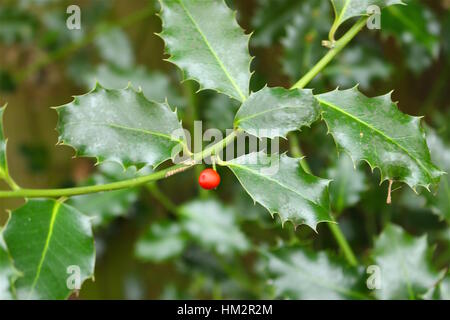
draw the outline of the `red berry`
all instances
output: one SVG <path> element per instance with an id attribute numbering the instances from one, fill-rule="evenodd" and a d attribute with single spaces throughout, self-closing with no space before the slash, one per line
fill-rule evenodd
<path id="1" fill-rule="evenodd" d="M 200 173 L 199 179 L 199 183 L 202 188 L 208 190 L 215 189 L 220 183 L 220 175 L 214 170 L 209 168 L 204 170 Z"/>

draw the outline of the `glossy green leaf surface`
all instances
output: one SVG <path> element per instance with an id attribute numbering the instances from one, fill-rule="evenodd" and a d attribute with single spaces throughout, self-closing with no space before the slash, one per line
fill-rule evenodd
<path id="1" fill-rule="evenodd" d="M 372 254 L 376 266 L 380 267 L 381 275 L 381 288 L 374 291 L 377 298 L 382 299 L 415 299 L 419 298 L 429 290 L 436 283 L 439 278 L 439 274 L 432 269 L 431 262 L 431 250 L 429 249 L 426 236 L 416 238 L 408 234 L 398 226 L 392 225 L 388 225 L 375 241 L 375 245 Z"/>
<path id="2" fill-rule="evenodd" d="M 54 200 L 29 200 L 24 206 L 12 212 L 9 220 L 3 232 L 5 242 L 16 267 L 23 275 L 15 284 L 18 299 L 66 299 L 73 292 L 77 285 L 81 285 L 86 279 L 93 277 L 95 258 L 95 251 L 92 230 L 89 218 L 70 206 Z"/>
<path id="3" fill-rule="evenodd" d="M 378 6 L 380 10 L 386 7 L 397 4 L 403 4 L 402 0 L 331 0 L 333 7 L 335 15 L 335 20 L 332 27 L 331 35 L 334 36 L 335 31 L 346 21 L 351 18 L 370 14 L 367 9 L 371 6 Z"/>
<path id="4" fill-rule="evenodd" d="M 230 208 L 225 206 L 220 202 L 211 198 L 210 200 L 196 200 L 183 205 L 180 209 L 183 219 L 183 227 L 197 243 L 206 249 L 214 251 L 221 255 L 227 255 L 236 252 L 244 252 L 249 248 L 249 244 L 245 236 L 238 226 L 235 212 Z"/>
<path id="5" fill-rule="evenodd" d="M 14 299 L 14 283 L 20 274 L 16 269 L 10 256 L 8 250 L 4 241 L 2 233 L 0 233 L 0 300 L 10 300 Z"/>
<path id="6" fill-rule="evenodd" d="M 266 87 L 256 93 L 252 93 L 248 99 L 242 105 L 235 116 L 234 126 L 243 130 L 252 135 L 262 138 L 286 137 L 289 132 L 297 130 L 304 126 L 309 126 L 319 118 L 319 106 L 313 95 L 311 90 L 302 90 L 298 89 L 292 90 L 285 89 L 280 87 L 274 88 Z"/>
<path id="7" fill-rule="evenodd" d="M 289 220 L 296 226 L 301 224 L 305 224 L 316 230 L 317 223 L 331 221 L 328 188 L 329 180 L 319 178 L 306 173 L 302 168 L 298 159 L 276 154 L 270 155 L 261 152 L 259 153 L 252 153 L 224 163 L 227 166 L 231 169 L 249 195 L 268 210 L 272 216 L 276 213 L 278 213 L 283 223 Z"/>
<path id="8" fill-rule="evenodd" d="M 152 224 L 148 230 L 138 241 L 135 246 L 135 256 L 142 261 L 159 263 L 179 255 L 185 249 L 186 243 L 186 237 L 182 228 L 178 223 L 170 221 L 165 221 L 161 222 L 157 222 Z"/>
<path id="9" fill-rule="evenodd" d="M 361 282 L 362 274 L 356 269 L 346 267 L 345 263 L 332 258 L 324 252 L 315 253 L 298 246 L 284 247 L 275 250 L 263 252 L 264 257 L 266 262 L 265 266 L 270 278 L 270 284 L 275 290 L 275 294 L 276 298 L 309 300 L 318 299 L 334 300 L 347 299 L 364 299 L 365 297 L 361 288 Z"/>
<path id="10" fill-rule="evenodd" d="M 185 144 L 185 140 L 173 135 L 182 133 L 182 128 L 175 112 L 173 112 L 167 104 L 147 100 L 142 92 L 137 92 L 131 87 L 120 90 L 103 89 L 98 83 L 94 90 L 83 96 L 76 96 L 72 102 L 57 108 L 59 119 L 57 129 L 60 135 L 59 142 L 74 147 L 77 152 L 77 156 L 97 157 L 99 163 L 106 161 L 111 161 L 119 163 L 126 167 L 133 165 L 149 165 L 156 166 L 168 159 L 172 158 L 174 151 L 181 151 Z"/>
<path id="11" fill-rule="evenodd" d="M 355 163 L 363 160 L 369 163 L 372 169 L 376 167 L 380 169 L 382 180 L 388 179 L 405 182 L 414 189 L 418 186 L 423 186 L 427 188 L 431 185 L 437 184 L 442 173 L 431 161 L 430 154 L 426 143 L 425 136 L 420 124 L 420 118 L 407 115 L 400 112 L 396 104 L 392 102 L 390 94 L 373 98 L 365 97 L 356 87 L 348 90 L 337 90 L 316 96 L 322 107 L 322 116 L 325 121 L 339 148 L 348 153 Z"/>
<path id="12" fill-rule="evenodd" d="M 245 34 L 236 22 L 235 15 L 222 1 L 218 0 L 205 1 L 201 0 L 160 0 L 162 7 L 160 15 L 163 22 L 163 30 L 160 35 L 165 42 L 167 53 L 171 56 L 168 60 L 182 69 L 187 79 L 193 79 L 200 83 L 201 89 L 212 89 L 223 93 L 243 102 L 249 94 L 249 84 L 251 76 L 250 69 L 251 59 L 248 48 L 249 36 Z"/>
<path id="13" fill-rule="evenodd" d="M 365 176 L 363 172 L 357 168 L 355 168 L 353 163 L 347 155 L 341 154 L 335 165 L 327 170 L 327 177 L 332 180 L 329 187 L 332 208 L 338 213 L 340 213 L 345 209 L 354 205 L 360 200 L 361 193 L 367 189 Z"/>

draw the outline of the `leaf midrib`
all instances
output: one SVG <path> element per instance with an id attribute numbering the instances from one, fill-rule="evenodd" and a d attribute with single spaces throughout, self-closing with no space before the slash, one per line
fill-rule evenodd
<path id="1" fill-rule="evenodd" d="M 93 122 L 89 122 L 89 124 L 94 125 L 103 126 L 121 129 L 131 131 L 138 132 L 159 137 L 182 144 L 184 144 L 184 141 L 177 139 L 175 139 L 169 135 L 149 130 L 138 128 L 129 127 L 113 123 Z M 79 125 L 86 125 L 86 123 L 78 122 L 69 122 L 64 124 L 66 125 L 64 126 Z"/>
<path id="2" fill-rule="evenodd" d="M 252 170 L 247 167 L 239 165 L 234 163 L 229 162 L 228 161 L 227 166 L 232 167 L 234 167 L 233 166 L 252 173 L 257 176 L 259 176 L 270 181 L 274 182 L 279 185 L 283 188 L 294 193 L 298 195 L 306 201 L 313 204 L 315 206 L 325 210 L 326 212 L 326 208 L 325 208 L 318 203 L 314 201 L 309 199 L 300 193 L 292 189 L 291 189 L 278 181 L 269 177 L 258 174 L 253 170 Z"/>
<path id="3" fill-rule="evenodd" d="M 330 102 L 323 100 L 316 96 L 316 97 L 320 103 L 333 109 L 354 120 L 365 126 L 371 130 L 378 134 L 384 138 L 389 142 L 405 152 L 411 159 L 415 162 L 426 172 L 430 179 L 434 179 L 428 169 L 424 166 L 420 160 L 415 157 L 405 148 L 398 143 L 392 138 L 388 136 L 384 133 L 378 129 L 374 127 L 368 123 L 358 118 L 342 109 Z"/>
<path id="4" fill-rule="evenodd" d="M 337 20 L 339 21 L 339 25 L 340 24 L 342 23 L 342 19 L 347 9 L 350 2 L 350 0 L 346 0 L 346 1 L 339 15 Z"/>
<path id="5" fill-rule="evenodd" d="M 61 205 L 61 201 L 55 201 L 52 211 L 49 228 L 46 240 L 41 256 L 41 258 L 37 267 L 35 276 L 29 292 L 28 297 L 30 298 L 36 286 L 40 276 L 43 265 L 45 261 L 46 256 L 49 249 L 50 242 L 53 234 L 54 225 Z"/>
<path id="6" fill-rule="evenodd" d="M 210 51 L 218 63 L 220 67 L 232 85 L 235 90 L 236 90 L 242 101 L 246 101 L 246 95 L 243 94 L 243 93 L 222 62 L 207 38 L 198 24 L 190 12 L 186 7 L 183 2 L 183 0 L 177 0 L 180 5 L 185 12 L 189 19 L 197 30 L 204 41 L 207 47 Z"/>

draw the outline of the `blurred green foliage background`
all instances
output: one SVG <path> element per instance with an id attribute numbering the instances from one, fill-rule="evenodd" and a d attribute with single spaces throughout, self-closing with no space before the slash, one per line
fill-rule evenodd
<path id="1" fill-rule="evenodd" d="M 72 158 L 74 151 L 66 146 L 57 146 L 56 112 L 49 108 L 70 102 L 73 95 L 83 94 L 92 89 L 96 79 L 106 87 L 123 88 L 130 82 L 136 87 L 141 86 L 146 96 L 156 100 L 167 98 L 172 107 L 178 107 L 185 128 L 191 129 L 195 120 L 204 120 L 204 128 L 230 129 L 238 105 L 229 99 L 209 91 L 195 93 L 199 85 L 191 81 L 180 83 L 181 73 L 176 67 L 164 61 L 164 42 L 155 34 L 161 30 L 161 21 L 155 14 L 160 9 L 156 1 L 95 0 L 77 1 L 35 0 L 0 0 L 0 104 L 9 104 L 4 119 L 11 174 L 20 186 L 31 188 L 54 188 L 113 181 L 135 174 L 107 164 L 96 168 L 92 159 Z M 254 205 L 230 172 L 220 169 L 223 181 L 217 192 L 204 192 L 197 187 L 198 169 L 141 189 L 116 191 L 98 196 L 82 196 L 70 200 L 73 205 L 92 217 L 96 228 L 97 263 L 95 281 L 84 284 L 79 297 L 85 299 L 233 298 L 272 298 L 274 294 L 259 255 L 260 249 L 281 243 L 328 251 L 339 258 L 340 252 L 326 225 L 319 225 L 318 234 L 303 225 L 295 232 L 289 223 L 283 227 L 258 205 Z M 370 96 L 381 95 L 395 89 L 393 96 L 401 111 L 413 115 L 423 115 L 433 160 L 444 172 L 450 170 L 450 88 L 448 84 L 450 65 L 450 2 L 446 0 L 409 1 L 407 7 L 395 7 L 382 12 L 382 30 L 364 30 L 309 86 L 319 93 L 339 87 L 348 88 L 360 84 L 361 91 Z M 346 154 L 338 157 L 334 143 L 323 124 L 319 123 L 298 134 L 308 163 L 315 175 L 334 179 L 331 189 L 332 207 L 350 244 L 361 261 L 370 261 L 370 252 L 375 239 L 388 223 L 400 224 L 408 233 L 418 236 L 427 234 L 429 244 L 436 247 L 431 261 L 436 269 L 445 269 L 450 264 L 450 196 L 448 175 L 443 177 L 440 188 L 432 196 L 421 190 L 418 196 L 405 186 L 394 186 L 393 205 L 386 205 L 387 184 L 379 185 L 379 171 L 372 174 L 366 164 L 360 164 L 355 172 Z M 227 2 L 237 13 L 237 19 L 247 33 L 254 32 L 249 48 L 254 56 L 252 90 L 257 91 L 264 85 L 289 87 L 313 66 L 326 52 L 320 41 L 326 39 L 333 17 L 331 6 L 326 0 L 236 0 Z M 74 2 L 81 7 L 82 30 L 67 30 L 66 25 L 66 7 Z M 0 199 L 0 226 L 6 222 L 8 209 L 17 208 L 24 201 Z M 287 142 L 281 146 L 288 151 Z"/>

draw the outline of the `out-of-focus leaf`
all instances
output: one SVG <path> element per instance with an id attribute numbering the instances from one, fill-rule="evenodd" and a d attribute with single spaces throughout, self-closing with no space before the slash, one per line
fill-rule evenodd
<path id="1" fill-rule="evenodd" d="M 162 6 L 161 17 L 163 24 L 163 30 L 160 35 L 166 44 L 166 49 L 170 56 L 169 61 L 177 65 L 184 71 L 186 79 L 196 80 L 200 85 L 200 89 L 212 89 L 230 96 L 240 101 L 245 100 L 249 95 L 250 69 L 251 59 L 248 48 L 249 36 L 244 33 L 235 20 L 235 14 L 220 0 L 205 1 L 191 0 L 160 0 Z"/>
<path id="2" fill-rule="evenodd" d="M 11 73 L 5 70 L 0 69 L 0 92 L 4 92 L 11 93 L 16 89 L 16 83 Z"/>
<path id="3" fill-rule="evenodd" d="M 244 252 L 250 247 L 247 239 L 238 226 L 236 214 L 233 209 L 225 206 L 217 200 L 210 199 L 208 200 L 195 200 L 184 205 L 180 209 L 183 219 L 183 228 L 198 244 L 207 249 L 216 252 L 221 255 L 229 255 L 236 252 Z"/>
<path id="4" fill-rule="evenodd" d="M 44 10 L 40 17 L 44 28 L 44 33 L 39 39 L 39 44 L 44 48 L 50 51 L 54 51 L 62 48 L 63 47 L 80 40 L 85 34 L 85 28 L 71 30 L 67 28 L 67 15 L 65 10 L 50 10 L 46 9 L 48 10 Z M 83 16 L 82 24 L 86 26 L 86 17 Z"/>
<path id="5" fill-rule="evenodd" d="M 275 296 L 279 298 L 298 299 L 324 299 L 328 300 L 347 299 L 362 299 L 367 298 L 362 290 L 361 283 L 362 276 L 361 272 L 356 269 L 348 267 L 344 263 L 332 258 L 324 252 L 311 252 L 299 246 L 285 247 L 270 251 L 263 251 L 263 255 L 265 259 L 266 268 L 271 279 L 270 282 L 275 290 Z"/>
<path id="6" fill-rule="evenodd" d="M 24 158 L 26 162 L 29 171 L 35 173 L 42 173 L 49 169 L 51 161 L 51 156 L 48 145 L 40 142 L 23 142 L 18 148 L 21 154 Z"/>
<path id="7" fill-rule="evenodd" d="M 364 161 L 368 162 L 372 169 L 376 167 L 380 169 L 382 181 L 389 179 L 404 182 L 414 189 L 418 186 L 423 186 L 427 188 L 438 183 L 440 177 L 443 173 L 432 163 L 423 130 L 420 125 L 420 118 L 407 115 L 400 112 L 396 104 L 391 101 L 391 94 L 372 98 L 365 96 L 355 87 L 347 90 L 337 90 L 316 96 L 321 104 L 323 112 L 322 116 L 325 121 L 339 148 L 348 153 L 354 162 Z"/>
<path id="8" fill-rule="evenodd" d="M 347 155 L 342 154 L 339 158 L 334 166 L 328 169 L 327 173 L 327 177 L 332 180 L 329 190 L 330 190 L 331 204 L 332 208 L 338 213 L 342 212 L 346 208 L 353 206 L 360 200 L 360 194 L 366 190 L 366 181 L 364 173 L 357 168 L 355 168 L 353 163 Z"/>
<path id="9" fill-rule="evenodd" d="M 15 284 L 18 299 L 67 299 L 71 293 L 87 279 L 93 277 L 95 258 L 94 241 L 90 222 L 88 218 L 74 208 L 55 200 L 29 200 L 24 206 L 12 212 L 9 220 L 3 232 L 5 242 L 16 267 L 23 275 Z"/>
<path id="10" fill-rule="evenodd" d="M 439 274 L 433 270 L 431 263 L 431 250 L 429 249 L 426 236 L 416 238 L 406 233 L 402 228 L 392 225 L 388 225 L 375 241 L 375 245 L 372 254 L 373 259 L 376 265 L 380 268 L 381 284 L 381 288 L 374 291 L 378 299 L 404 299 L 419 298 L 424 294 L 436 283 L 439 278 Z"/>
<path id="11" fill-rule="evenodd" d="M 134 188 L 130 188 L 95 194 L 89 194 L 72 197 L 66 202 L 92 218 L 92 224 L 96 227 L 101 226 L 106 224 L 115 218 L 126 215 L 132 204 L 137 200 L 139 193 L 138 189 Z M 83 182 L 81 186 L 106 184 L 123 180 L 131 179 L 140 175 L 149 174 L 149 168 L 145 168 L 137 172 L 135 168 L 129 168 L 124 171 L 122 167 L 115 163 L 104 163 L 98 167 L 98 172 L 92 175 L 88 180 Z"/>
<path id="12" fill-rule="evenodd" d="M 450 152 L 450 146 L 444 143 L 444 141 L 439 137 L 435 131 L 428 127 L 427 134 L 427 139 L 428 147 L 430 148 L 431 156 L 434 162 L 442 168 L 442 169 L 448 173 L 441 178 L 441 182 L 435 194 L 425 194 L 429 204 L 434 213 L 445 219 L 450 223 Z"/>
<path id="13" fill-rule="evenodd" d="M 286 27 L 294 18 L 298 13 L 302 12 L 301 8 L 304 2 L 300 1 L 284 0 L 259 0 L 259 6 L 253 18 L 252 23 L 255 30 L 255 34 L 252 38 L 252 44 L 258 46 L 268 46 L 282 37 Z"/>
<path id="14" fill-rule="evenodd" d="M 282 63 L 285 73 L 291 77 L 291 79 L 296 80 L 303 74 L 304 74 L 326 53 L 327 49 L 322 46 L 322 40 L 326 38 L 331 22 L 329 17 L 330 9 L 329 1 L 317 0 L 311 1 L 290 1 L 297 6 L 299 2 L 301 5 L 297 10 L 289 13 L 295 13 L 291 23 L 286 26 L 286 36 L 281 40 L 284 48 L 284 55 Z M 272 14 L 274 10 L 267 10 Z"/>
<path id="15" fill-rule="evenodd" d="M 384 11 L 381 19 L 383 35 L 394 35 L 396 39 L 405 53 L 405 58 L 408 66 L 415 72 L 420 72 L 431 64 L 433 60 L 437 58 L 439 51 L 440 41 L 439 37 L 440 31 L 440 27 L 437 17 L 424 5 L 419 1 L 415 0 L 413 1 L 407 1 L 407 6 L 400 7 L 396 6 L 391 7 Z"/>
<path id="16" fill-rule="evenodd" d="M 93 72 L 89 72 L 84 78 L 84 83 L 87 88 L 92 88 L 96 82 L 100 83 L 103 87 L 110 89 L 124 89 L 130 82 L 134 88 L 141 88 L 146 98 L 153 101 L 163 102 L 167 99 L 170 105 L 177 108 L 183 107 L 184 103 L 183 99 L 175 89 L 168 76 L 162 73 L 155 71 L 149 72 L 145 67 L 141 66 L 124 70 L 108 64 L 102 64 L 97 66 Z"/>
<path id="17" fill-rule="evenodd" d="M 352 18 L 360 16 L 368 15 L 370 13 L 367 12 L 370 7 L 375 5 L 382 9 L 386 7 L 398 4 L 403 4 L 402 0 L 331 0 L 334 10 L 335 16 L 335 20 L 330 30 L 330 40 L 334 40 L 334 36 L 339 27 L 346 21 Z"/>
<path id="18" fill-rule="evenodd" d="M 101 57 L 106 61 L 118 67 L 124 68 L 128 68 L 133 66 L 134 62 L 134 53 L 130 42 L 126 34 L 122 30 L 118 28 L 114 28 L 108 32 L 102 34 L 95 39 L 95 43 L 99 51 Z"/>
<path id="19" fill-rule="evenodd" d="M 14 299 L 14 283 L 20 274 L 15 268 L 12 260 L 10 256 L 2 235 L 1 230 L 0 231 L 0 300 L 10 300 Z"/>
<path id="20" fill-rule="evenodd" d="M 3 117 L 4 111 L 6 108 L 6 106 L 2 106 L 4 107 L 0 107 L 0 179 L 6 178 L 8 174 L 8 167 L 6 153 L 6 139 L 4 135 L 3 122 Z"/>
<path id="21" fill-rule="evenodd" d="M 234 122 L 234 126 L 243 130 L 252 135 L 262 138 L 267 138 L 286 137 L 289 132 L 302 129 L 300 127 L 309 126 L 319 118 L 319 106 L 313 95 L 311 90 L 290 90 L 279 87 L 275 88 L 266 87 L 256 93 L 252 93 L 237 112 Z"/>
<path id="22" fill-rule="evenodd" d="M 56 108 L 59 116 L 58 129 L 60 143 L 71 145 L 76 149 L 78 156 L 96 157 L 99 163 L 107 160 L 119 163 L 125 167 L 131 166 L 148 165 L 156 166 L 171 158 L 175 150 L 181 151 L 185 146 L 185 141 L 173 135 L 182 133 L 182 128 L 177 116 L 166 103 L 159 103 L 147 100 L 142 92 L 137 92 L 131 87 L 120 90 L 103 89 L 98 83 L 94 90 L 83 96 L 76 96 L 72 102 Z"/>
<path id="23" fill-rule="evenodd" d="M 165 221 L 163 222 L 153 223 L 145 234 L 137 241 L 135 248 L 135 255 L 139 260 L 158 263 L 180 255 L 183 251 L 187 243 L 187 238 L 180 224 L 169 221 Z"/>
<path id="24" fill-rule="evenodd" d="M 321 222 L 331 222 L 328 188 L 329 180 L 319 178 L 305 172 L 302 168 L 298 159 L 289 157 L 285 155 L 268 155 L 263 152 L 253 153 L 223 163 L 231 169 L 247 192 L 254 200 L 262 205 L 269 211 L 272 216 L 276 213 L 278 213 L 283 224 L 289 220 L 296 226 L 301 224 L 305 224 L 316 230 L 317 224 Z"/>

